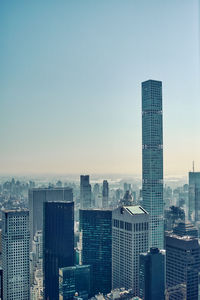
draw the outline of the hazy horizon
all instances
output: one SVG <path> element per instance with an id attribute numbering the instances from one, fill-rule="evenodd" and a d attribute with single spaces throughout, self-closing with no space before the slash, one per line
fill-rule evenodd
<path id="1" fill-rule="evenodd" d="M 82 1 L 35 1 L 15 0 L 11 2 L 3 0 L 0 4 L 0 107 L 1 129 L 0 170 L 1 174 L 116 174 L 136 174 L 141 177 L 142 166 L 141 105 L 141 82 L 150 79 L 161 80 L 163 84 L 163 102 L 164 176 L 187 176 L 188 171 L 192 169 L 192 161 L 195 160 L 195 170 L 200 171 L 200 133 L 199 116 L 200 107 L 199 78 L 199 1 L 178 0 L 164 2 L 158 1 L 104 0 L 97 2 L 88 0 Z"/>

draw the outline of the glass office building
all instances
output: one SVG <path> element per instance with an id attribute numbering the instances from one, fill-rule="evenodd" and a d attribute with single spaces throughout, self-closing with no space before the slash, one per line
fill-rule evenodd
<path id="1" fill-rule="evenodd" d="M 163 249 L 164 241 L 164 220 L 163 211 L 164 207 L 163 202 L 163 136 L 162 113 L 162 82 L 153 80 L 149 80 L 142 83 L 142 184 L 143 206 L 150 214 L 150 247 L 158 247 L 159 249 Z"/>
<path id="2" fill-rule="evenodd" d="M 91 279 L 93 283 L 92 295 L 99 293 L 109 293 L 111 290 L 111 278 L 112 246 L 112 210 L 94 209 L 86 209 L 84 210 L 80 210 L 80 237 L 82 250 L 81 257 L 81 262 L 84 266 L 85 264 L 91 265 Z"/>
<path id="3" fill-rule="evenodd" d="M 156 300 L 154 299 L 164 300 L 165 298 L 165 250 L 160 250 L 157 248 L 150 248 L 150 252 L 140 254 L 140 266 L 139 270 L 140 292 L 140 296 L 142 299 L 149 300 Z"/>
<path id="4" fill-rule="evenodd" d="M 43 260 L 44 282 L 44 300 L 57 300 L 59 297 L 59 268 L 73 266 L 74 262 L 74 202 L 44 202 L 44 214 L 43 219 L 44 223 L 43 230 Z"/>
<path id="5" fill-rule="evenodd" d="M 77 266 L 73 266 L 59 269 L 59 298 L 60 300 L 64 300 L 73 299 L 73 298 L 76 292 L 80 298 L 85 299 L 87 300 L 89 296 L 90 298 L 91 284 L 91 269 L 90 265 L 75 265 Z"/>

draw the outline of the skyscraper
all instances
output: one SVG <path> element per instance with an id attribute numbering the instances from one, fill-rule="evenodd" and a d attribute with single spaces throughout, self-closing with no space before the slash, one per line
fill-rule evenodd
<path id="1" fill-rule="evenodd" d="M 190 300 L 198 300 L 198 276 L 200 268 L 200 247 L 198 239 L 188 236 L 181 236 L 171 233 L 166 236 L 166 284 L 167 292 L 170 300 L 180 300 L 185 299 L 182 294 L 186 292 L 186 299 Z"/>
<path id="2" fill-rule="evenodd" d="M 43 260 L 44 282 L 44 291 L 45 289 L 44 298 L 46 300 L 55 300 L 59 299 L 59 268 L 71 266 L 74 264 L 74 202 L 44 202 L 44 211 L 43 248 Z"/>
<path id="3" fill-rule="evenodd" d="M 143 206 L 150 214 L 150 247 L 158 247 L 159 249 L 163 249 L 164 241 L 164 237 L 163 196 L 163 137 L 162 114 L 162 82 L 153 80 L 149 80 L 142 83 L 142 184 Z"/>
<path id="4" fill-rule="evenodd" d="M 189 207 L 188 216 L 189 220 L 194 221 L 200 221 L 200 172 L 189 172 Z"/>
<path id="5" fill-rule="evenodd" d="M 14 299 L 21 300 L 29 300 L 29 242 L 30 238 L 29 227 L 29 212 L 26 210 L 7 210 L 2 212 L 3 226 L 2 234 L 2 238 L 3 270 L 3 299 L 8 300 Z"/>
<path id="6" fill-rule="evenodd" d="M 82 251 L 81 262 L 84 266 L 85 264 L 91 265 L 91 279 L 93 283 L 92 296 L 100 292 L 102 293 L 106 293 L 110 292 L 111 288 L 111 273 L 112 251 L 112 210 L 90 209 L 86 209 L 84 210 L 80 210 L 80 235 Z"/>
<path id="7" fill-rule="evenodd" d="M 140 272 L 139 276 L 140 280 L 140 296 L 142 299 L 149 300 L 156 300 L 154 299 L 164 300 L 165 298 L 165 250 L 160 250 L 157 248 L 150 248 L 149 252 L 140 254 Z"/>
<path id="8" fill-rule="evenodd" d="M 126 289 L 133 289 L 135 297 L 139 295 L 139 254 L 148 251 L 149 246 L 148 242 L 149 234 L 149 214 L 140 206 L 122 206 L 114 210 L 112 214 L 113 223 L 112 232 L 112 288 L 114 289 L 123 287 Z"/>
<path id="9" fill-rule="evenodd" d="M 134 199 L 131 192 L 130 192 L 128 189 L 125 193 L 124 197 L 120 200 L 120 204 L 123 206 L 133 206 L 134 204 Z"/>
<path id="10" fill-rule="evenodd" d="M 165 224 L 164 226 L 165 230 L 170 231 L 172 230 L 177 222 L 178 221 L 182 220 L 181 221 L 185 222 L 185 213 L 184 209 L 181 208 L 177 206 L 172 205 L 174 206 L 170 206 L 169 209 L 168 209 L 164 211 L 164 216 Z"/>
<path id="11" fill-rule="evenodd" d="M 36 232 L 42 230 L 43 222 L 43 203 L 49 201 L 73 201 L 73 190 L 70 188 L 34 188 L 29 190 L 29 203 L 30 221 L 30 225 L 31 243 L 33 239 Z"/>
<path id="12" fill-rule="evenodd" d="M 84 209 L 87 208 L 91 208 L 91 186 L 89 182 L 89 175 L 81 175 L 80 178 L 80 207 Z"/>
<path id="13" fill-rule="evenodd" d="M 102 199 L 100 191 L 100 187 L 98 183 L 96 183 L 95 185 L 94 183 L 93 192 L 93 199 L 94 207 L 97 208 L 101 208 L 102 206 Z"/>
<path id="14" fill-rule="evenodd" d="M 109 188 L 108 181 L 106 180 L 103 181 L 102 197 L 102 206 L 103 208 L 107 208 L 108 207 L 109 193 Z"/>

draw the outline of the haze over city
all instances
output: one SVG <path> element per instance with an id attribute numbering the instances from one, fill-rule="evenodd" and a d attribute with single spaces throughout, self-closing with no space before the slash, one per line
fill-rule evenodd
<path id="1" fill-rule="evenodd" d="M 53 174 L 76 173 L 104 173 L 141 174 L 141 147 L 142 143 L 141 132 L 141 82 L 150 79 L 162 80 L 163 84 L 163 105 L 164 175 L 186 175 L 191 168 L 194 159 L 196 171 L 200 170 L 200 147 L 198 115 L 200 110 L 199 95 L 199 1 L 178 0 L 174 1 L 105 1 L 32 1 L 13 1 L 1 1 L 0 6 L 0 91 L 0 110 L 1 126 L 0 135 L 1 141 L 0 170 L 1 174 L 34 174 L 49 173 Z"/>
<path id="2" fill-rule="evenodd" d="M 200 71 L 199 59 L 200 55 L 200 5 L 198 0 L 175 0 L 171 1 L 151 0 L 59 0 L 9 1 L 1 0 L 0 5 L 0 135 L 1 142 L 0 155 L 0 300 L 200 300 L 200 144 L 199 133 L 200 91 L 199 87 Z"/>

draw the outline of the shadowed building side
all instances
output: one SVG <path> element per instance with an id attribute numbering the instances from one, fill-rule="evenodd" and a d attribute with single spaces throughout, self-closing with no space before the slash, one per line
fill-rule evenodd
<path id="1" fill-rule="evenodd" d="M 43 250 L 43 260 L 44 282 L 44 300 L 55 300 L 59 299 L 59 269 L 64 267 L 73 266 L 74 262 L 74 202 L 44 202 L 44 213 Z"/>
<path id="2" fill-rule="evenodd" d="M 93 286 L 92 291 L 92 296 L 100 292 L 104 294 L 110 292 L 111 288 L 112 252 L 112 210 L 94 209 L 80 209 L 80 225 L 82 254 L 81 261 L 82 265 L 91 265 L 91 278 Z"/>
<path id="3" fill-rule="evenodd" d="M 33 241 L 35 233 L 38 231 L 43 230 L 43 203 L 49 201 L 62 201 L 69 202 L 73 201 L 73 190 L 70 188 L 34 188 L 29 190 L 29 204 L 30 224 L 30 228 L 31 242 Z"/>

